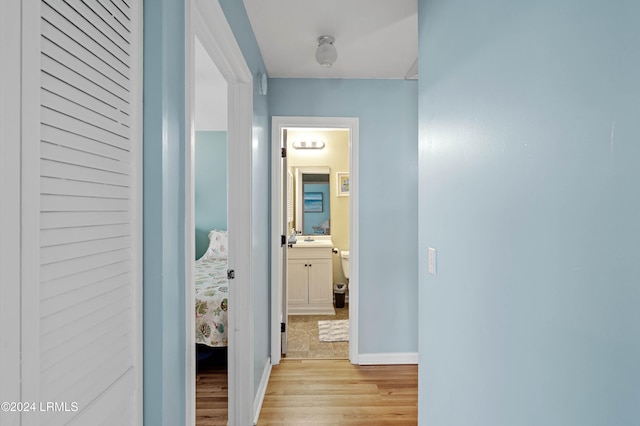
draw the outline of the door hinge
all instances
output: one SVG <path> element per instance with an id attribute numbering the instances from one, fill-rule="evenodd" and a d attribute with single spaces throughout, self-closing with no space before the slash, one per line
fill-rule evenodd
<path id="1" fill-rule="evenodd" d="M 287 149 L 286 147 L 282 147 L 281 150 L 281 158 L 286 158 L 287 156 Z"/>
<path id="2" fill-rule="evenodd" d="M 281 333 L 287 332 L 286 331 L 286 325 L 285 323 L 281 323 Z"/>
<path id="3" fill-rule="evenodd" d="M 230 279 L 235 279 L 235 270 L 231 269 L 233 270 L 228 270 L 227 273 L 227 278 Z"/>
<path id="4" fill-rule="evenodd" d="M 286 245 L 287 243 L 287 237 L 285 235 L 281 235 L 281 247 Z"/>

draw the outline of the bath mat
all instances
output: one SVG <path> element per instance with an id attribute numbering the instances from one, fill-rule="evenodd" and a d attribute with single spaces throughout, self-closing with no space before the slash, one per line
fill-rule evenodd
<path id="1" fill-rule="evenodd" d="M 319 339 L 322 342 L 330 342 L 349 341 L 349 319 L 345 320 L 324 320 L 318 321 Z"/>

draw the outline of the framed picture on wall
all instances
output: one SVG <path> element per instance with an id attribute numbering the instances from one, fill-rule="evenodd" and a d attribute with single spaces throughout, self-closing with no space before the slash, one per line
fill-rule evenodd
<path id="1" fill-rule="evenodd" d="M 304 212 L 307 213 L 307 212 L 316 213 L 323 212 L 323 192 L 304 192 Z"/>
<path id="2" fill-rule="evenodd" d="M 350 181 L 349 172 L 337 172 L 336 174 L 337 180 L 336 178 L 337 184 L 337 196 L 349 196 Z"/>

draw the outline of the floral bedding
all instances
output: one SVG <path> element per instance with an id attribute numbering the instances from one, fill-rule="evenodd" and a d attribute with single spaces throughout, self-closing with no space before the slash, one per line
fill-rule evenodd
<path id="1" fill-rule="evenodd" d="M 196 261 L 195 288 L 196 296 L 195 306 L 196 324 L 196 342 L 215 347 L 227 346 L 227 321 L 228 296 L 227 259 L 218 259 L 205 256 Z"/>

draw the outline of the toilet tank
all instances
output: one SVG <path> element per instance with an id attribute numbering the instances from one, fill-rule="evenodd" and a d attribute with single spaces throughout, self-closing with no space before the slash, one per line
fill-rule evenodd
<path id="1" fill-rule="evenodd" d="M 341 261 L 343 273 L 345 277 L 345 278 L 349 278 L 349 251 L 341 251 Z"/>

